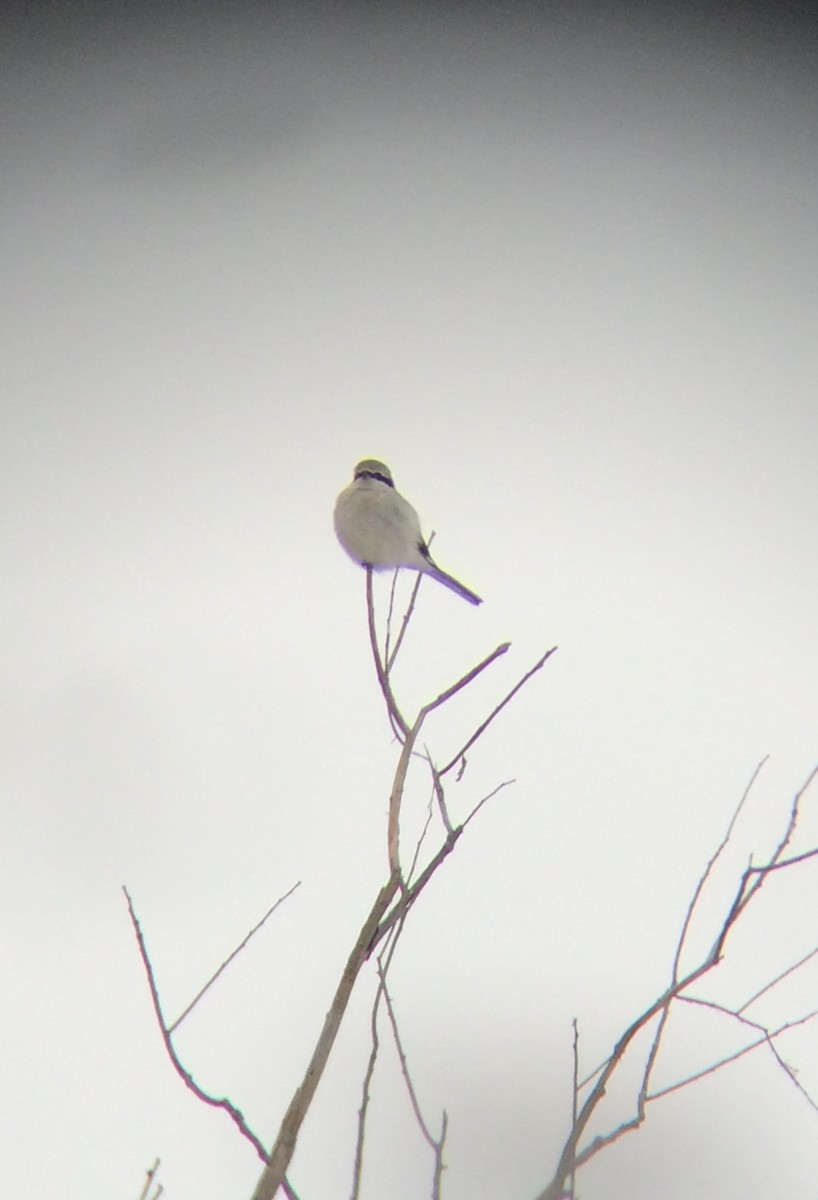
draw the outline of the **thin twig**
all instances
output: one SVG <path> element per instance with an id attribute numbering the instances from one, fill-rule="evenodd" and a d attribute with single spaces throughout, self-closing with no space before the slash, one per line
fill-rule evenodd
<path id="1" fill-rule="evenodd" d="M 794 834 L 797 825 L 801 801 L 805 793 L 818 774 L 818 765 L 815 766 L 805 782 L 793 798 L 789 820 L 784 833 L 765 868 L 762 868 L 754 882 L 747 889 L 747 893 L 741 900 L 740 908 L 744 909 L 763 884 L 769 872 L 781 865 L 785 865 L 782 861 L 782 857 Z M 745 882 L 749 882 L 749 873 L 747 877 Z M 798 858 L 809 857 L 809 854 Z M 790 861 L 799 861 L 799 859 L 794 859 Z"/>
<path id="2" fill-rule="evenodd" d="M 262 918 L 248 933 L 242 941 L 230 954 L 187 1006 L 181 1014 L 169 1027 L 169 1033 L 173 1034 L 203 996 L 227 967 L 247 945 L 252 938 L 263 926 L 269 918 L 284 901 L 289 898 L 300 885 L 300 880 L 271 906 Z"/>
<path id="3" fill-rule="evenodd" d="M 370 642 L 378 680 L 386 704 L 390 721 L 397 737 L 401 740 L 408 734 L 408 725 L 398 708 L 381 655 L 378 642 L 375 618 L 373 583 L 373 570 L 368 565 L 365 569 L 368 622 Z"/>
<path id="4" fill-rule="evenodd" d="M 444 860 L 452 851 L 455 845 L 467 826 L 488 801 L 496 795 L 513 781 L 503 781 L 482 798 L 462 824 L 454 828 L 413 884 L 405 887 L 395 905 L 385 916 L 375 933 L 369 951 L 370 955 L 396 922 L 404 917 Z"/>
<path id="5" fill-rule="evenodd" d="M 719 936 L 723 937 L 725 931 L 746 909 L 759 890 L 765 879 L 776 870 L 790 867 L 818 856 L 818 848 L 785 860 L 773 861 L 758 867 L 749 866 L 742 875 L 733 904 L 722 932 Z M 782 845 L 775 850 L 775 855 L 781 854 Z M 716 952 L 720 954 L 720 945 L 717 940 Z"/>
<path id="6" fill-rule="evenodd" d="M 767 1045 L 779 1065 L 791 1081 L 801 1092 L 812 1108 L 818 1111 L 818 1104 L 800 1083 L 792 1069 L 783 1060 L 774 1044 L 774 1039 L 794 1028 L 799 1027 L 815 1019 L 818 1014 L 818 1008 L 797 1019 L 786 1022 L 772 1030 L 761 1023 L 742 1016 L 740 1010 L 729 1009 L 712 1001 L 694 997 L 680 996 L 680 1001 L 713 1009 L 735 1019 L 759 1032 L 760 1036 L 754 1041 L 737 1051 L 731 1053 L 705 1068 L 652 1093 L 649 1099 L 656 1100 L 681 1089 L 713 1073 L 727 1065 L 736 1061 L 759 1046 Z"/>
<path id="7" fill-rule="evenodd" d="M 445 1165 L 443 1161 L 443 1151 L 447 1133 L 448 1124 L 447 1111 L 443 1110 L 441 1134 L 439 1139 L 435 1138 L 422 1114 L 415 1087 L 409 1070 L 407 1057 L 402 1042 L 393 1003 L 386 984 L 386 968 L 379 959 L 378 968 L 382 995 L 385 1003 L 402 1076 L 417 1124 L 425 1140 L 433 1151 L 435 1158 L 432 1198 L 438 1198 L 440 1194 L 442 1175 Z M 394 942 L 390 950 L 390 957 L 394 950 Z"/>
<path id="8" fill-rule="evenodd" d="M 391 673 L 395 661 L 415 608 L 421 582 L 423 577 L 421 572 L 417 572 L 410 596 L 409 603 L 402 619 L 401 626 L 393 649 L 390 655 L 389 648 L 392 618 L 395 608 L 396 588 L 399 571 L 397 568 L 393 574 L 388 612 L 384 656 L 384 661 L 387 675 Z M 432 531 L 426 541 L 427 548 L 432 546 L 436 531 Z"/>
<path id="9" fill-rule="evenodd" d="M 408 605 L 402 619 L 400 628 L 394 646 L 390 655 L 389 648 L 389 632 L 391 628 L 391 622 L 397 575 L 396 570 L 390 595 L 389 617 L 387 623 L 387 635 L 384 654 L 385 666 L 387 676 L 391 673 L 406 633 L 415 608 L 422 576 L 418 573 L 412 589 Z"/>
<path id="10" fill-rule="evenodd" d="M 787 977 L 792 974 L 818 954 L 818 946 L 817 946 L 797 962 L 784 970 L 755 993 L 737 1010 L 738 1015 L 744 1013 L 753 1004 L 764 995 L 774 988 L 780 982 Z"/>
<path id="11" fill-rule="evenodd" d="M 506 788 L 514 784 L 517 780 L 511 779 L 501 782 L 485 795 L 481 799 L 467 816 L 463 822 L 463 828 L 466 828 L 488 802 Z"/>
<path id="12" fill-rule="evenodd" d="M 436 798 L 441 819 L 447 834 L 452 832 L 453 826 L 449 817 L 447 807 L 445 801 L 445 795 L 440 776 L 432 760 L 428 747 L 424 746 L 424 758 L 428 765 L 432 779 L 433 793 L 434 797 Z"/>
<path id="13" fill-rule="evenodd" d="M 439 773 L 441 777 L 448 773 L 464 756 L 467 751 L 485 731 L 492 722 L 533 675 L 543 668 L 545 663 L 557 649 L 556 645 L 548 650 L 536 664 L 528 671 L 522 677 L 481 724 L 446 766 L 440 769 Z M 480 670 L 501 653 L 505 652 L 509 648 L 507 644 L 498 649 L 480 668 Z"/>
<path id="14" fill-rule="evenodd" d="M 681 956 L 695 909 L 705 885 L 717 862 L 728 845 L 739 817 L 760 774 L 769 759 L 768 754 L 756 766 L 733 813 L 721 841 L 710 858 L 698 882 L 688 907 L 677 946 L 673 964 L 672 979 L 678 978 Z"/>
<path id="15" fill-rule="evenodd" d="M 578 1083 L 579 1069 L 579 1043 L 578 1020 L 573 1018 L 573 1043 L 572 1047 L 573 1067 L 572 1106 L 572 1128 L 576 1125 L 578 1113 L 578 1107 L 579 1087 Z M 571 1169 L 569 1180 L 569 1194 L 571 1200 L 575 1200 L 576 1190 L 576 1166 L 574 1162 Z"/>
<path id="16" fill-rule="evenodd" d="M 490 665 L 509 650 L 511 643 L 506 642 L 499 645 L 480 662 L 457 681 L 425 706 L 422 711 L 427 714 L 447 701 L 458 692 L 469 684 Z"/>
<path id="17" fill-rule="evenodd" d="M 450 854 L 463 831 L 464 826 L 457 826 L 446 840 L 412 885 L 405 888 L 394 907 L 384 916 L 374 933 L 368 951 L 369 957 L 389 931 L 409 910 L 444 859 Z"/>
<path id="18" fill-rule="evenodd" d="M 422 848 L 431 825 L 433 815 L 432 800 L 430 799 L 427 809 L 426 818 L 415 848 L 406 876 L 406 884 L 410 884 L 413 879 L 419 861 Z"/>
<path id="19" fill-rule="evenodd" d="M 362 1086 L 362 1102 L 358 1114 L 355 1159 L 351 1200 L 359 1200 L 360 1186 L 363 1168 L 363 1151 L 365 1136 L 366 1120 L 370 1098 L 371 1084 L 379 1052 L 378 1016 L 381 1002 L 385 992 L 385 978 L 405 923 L 402 919 L 393 930 L 393 935 L 387 944 L 387 950 L 379 957 L 378 968 L 378 980 L 370 1020 L 371 1049 Z"/>
<path id="20" fill-rule="evenodd" d="M 392 574 L 389 595 L 389 601 L 387 611 L 387 616 L 384 640 L 383 661 L 385 665 L 387 674 L 389 673 L 390 645 L 392 621 L 393 614 L 396 604 L 396 591 L 398 575 L 398 569 L 395 569 Z"/>
<path id="21" fill-rule="evenodd" d="M 366 1123 L 371 1091 L 371 1084 L 379 1052 L 378 1013 L 382 991 L 381 985 L 379 981 L 372 1010 L 370 1024 L 370 1035 L 371 1041 L 370 1052 L 362 1084 L 362 1096 L 358 1116 L 352 1190 L 349 1200 L 359 1200 L 363 1166 L 363 1157 Z"/>
<path id="22" fill-rule="evenodd" d="M 466 686 L 510 647 L 507 643 L 498 647 L 454 684 L 420 709 L 413 725 L 405 730 L 405 740 L 403 745 L 390 796 L 388 828 L 388 849 L 390 872 L 400 874 L 399 838 L 400 810 L 406 775 L 414 746 L 426 717 L 434 710 Z M 437 772 L 439 777 L 445 772 Z"/>
<path id="23" fill-rule="evenodd" d="M 435 1169 L 433 1179 L 432 1200 L 441 1200 L 442 1192 L 442 1177 L 445 1166 L 443 1159 L 448 1129 L 448 1116 L 445 1108 L 442 1113 L 441 1128 L 441 1133 L 436 1145 Z"/>
<path id="24" fill-rule="evenodd" d="M 388 990 L 382 964 L 378 962 L 378 971 L 384 1001 L 400 1066 L 401 1072 L 416 1122 L 425 1140 L 431 1148 L 436 1149 L 437 1143 L 430 1131 L 422 1114 L 416 1092 L 409 1069 L 399 1030 L 392 1000 Z"/>
<path id="25" fill-rule="evenodd" d="M 390 793 L 388 816 L 387 838 L 388 856 L 390 874 L 394 877 L 401 878 L 400 856 L 399 844 L 400 812 L 407 774 L 415 741 L 426 713 L 421 712 L 412 727 L 406 730 L 405 740 L 401 750 Z"/>
<path id="26" fill-rule="evenodd" d="M 227 1098 L 217 1098 L 204 1091 L 182 1065 L 173 1046 L 170 1032 L 165 1022 L 152 967 L 147 951 L 142 931 L 128 889 L 123 887 L 140 954 L 147 977 L 154 1010 L 167 1053 L 176 1071 L 187 1087 L 201 1100 L 208 1105 L 223 1109 L 227 1112 L 242 1134 L 253 1146 L 262 1161 L 267 1162 L 267 1153 L 260 1140 L 248 1126 L 242 1113 Z"/>
<path id="27" fill-rule="evenodd" d="M 146 1180 L 139 1198 L 139 1200 L 147 1200 L 150 1190 L 151 1184 L 157 1174 L 160 1164 L 160 1159 L 157 1157 L 153 1165 L 146 1173 Z M 159 1194 L 161 1193 L 154 1193 L 154 1197 Z M 157 1186 L 161 1188 L 162 1185 Z"/>

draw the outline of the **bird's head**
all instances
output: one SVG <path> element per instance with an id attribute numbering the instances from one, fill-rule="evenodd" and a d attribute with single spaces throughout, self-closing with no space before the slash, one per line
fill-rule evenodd
<path id="1" fill-rule="evenodd" d="M 391 472 L 387 465 L 378 460 L 370 459 L 360 461 L 356 466 L 354 472 L 354 480 L 370 478 L 378 479 L 385 483 L 390 487 L 394 486 Z"/>

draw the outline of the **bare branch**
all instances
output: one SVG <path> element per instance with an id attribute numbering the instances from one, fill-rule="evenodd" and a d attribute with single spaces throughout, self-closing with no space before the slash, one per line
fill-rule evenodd
<path id="1" fill-rule="evenodd" d="M 678 980 L 682 955 L 694 914 L 706 883 L 715 865 L 728 845 L 736 824 L 757 778 L 766 761 L 766 756 L 756 767 L 729 822 L 721 841 L 707 863 L 697 883 L 687 909 L 673 959 L 670 984 L 671 988 Z M 651 1078 L 658 1056 L 670 1013 L 670 1001 L 661 1013 L 647 1058 L 637 1101 L 637 1117 L 640 1124 L 644 1119 Z"/>
<path id="2" fill-rule="evenodd" d="M 405 921 L 401 919 L 394 928 L 392 937 L 384 954 L 380 956 L 378 964 L 378 982 L 370 1019 L 371 1050 L 362 1087 L 362 1101 L 358 1116 L 355 1160 L 351 1200 L 359 1200 L 360 1186 L 363 1167 L 363 1154 L 366 1120 L 370 1096 L 371 1081 L 373 1077 L 379 1051 L 378 1018 L 381 1002 L 385 994 L 385 978 L 395 952 Z"/>
<path id="3" fill-rule="evenodd" d="M 527 672 L 523 676 L 481 724 L 445 767 L 441 768 L 439 772 L 441 777 L 448 773 L 454 765 L 461 761 L 467 751 L 485 731 L 492 722 L 533 675 L 537 673 L 556 650 L 556 646 L 548 650 L 536 664 Z M 508 649 L 508 643 L 497 650 L 483 666 Z"/>
<path id="4" fill-rule="evenodd" d="M 792 839 L 798 822 L 801 801 L 805 793 L 818 774 L 817 764 L 793 799 L 788 822 L 783 835 L 765 867 L 758 870 L 751 869 L 745 873 L 736 902 L 743 911 L 763 884 L 769 872 L 780 865 L 785 865 L 782 861 L 784 852 Z M 751 872 L 757 875 L 754 882 L 750 883 Z M 742 895 L 742 891 L 746 887 L 746 894 Z"/>
<path id="5" fill-rule="evenodd" d="M 413 884 L 406 886 L 394 907 L 384 918 L 376 931 L 369 949 L 370 955 L 388 932 L 409 910 L 443 861 L 450 854 L 466 827 L 488 801 L 496 795 L 513 781 L 504 781 L 495 787 L 492 791 L 482 798 L 462 824 L 454 828 Z"/>
<path id="6" fill-rule="evenodd" d="M 405 731 L 405 738 L 396 772 L 390 797 L 388 831 L 388 848 L 390 872 L 400 872 L 399 837 L 400 809 L 406 775 L 414 746 L 427 715 L 466 686 L 510 647 L 507 643 L 498 647 L 452 686 L 441 693 L 438 697 L 421 708 L 412 726 Z M 449 824 L 447 841 L 451 838 L 453 832 L 443 803 L 442 809 L 444 824 Z M 430 762 L 434 778 L 438 784 L 448 767 L 439 772 Z M 503 703 L 504 705 L 532 673 L 533 669 L 513 690 Z M 547 654 L 535 670 L 539 668 L 548 656 Z M 438 799 L 442 799 L 442 788 L 438 793 Z M 471 740 L 480 735 L 478 731 Z"/>
<path id="7" fill-rule="evenodd" d="M 241 1112 L 227 1098 L 217 1098 L 204 1091 L 182 1065 L 173 1046 L 170 1032 L 165 1022 L 152 967 L 147 951 L 140 924 L 137 917 L 127 888 L 123 887 L 133 928 L 136 936 L 139 950 L 148 981 L 155 1013 L 167 1053 L 176 1071 L 185 1084 L 200 1100 L 211 1106 L 224 1109 L 229 1115 L 245 1138 L 251 1143 L 262 1161 L 267 1161 L 267 1153 L 259 1138 L 250 1130 Z"/>
<path id="8" fill-rule="evenodd" d="M 447 835 L 452 833 L 453 827 L 450 819 L 445 801 L 445 796 L 444 791 L 439 773 L 433 763 L 428 747 L 424 746 L 424 758 L 428 765 L 432 779 L 433 793 L 437 801 L 438 810 Z"/>
<path id="9" fill-rule="evenodd" d="M 656 1100 L 681 1089 L 721 1069 L 725 1066 L 736 1061 L 760 1046 L 766 1045 L 784 1072 L 801 1093 L 813 1109 L 818 1110 L 818 1105 L 798 1080 L 794 1071 L 781 1057 L 773 1040 L 793 1028 L 802 1026 L 818 1016 L 817 1008 L 797 1019 L 785 1022 L 772 1030 L 762 1023 L 754 1021 L 742 1015 L 742 1010 L 733 1010 L 712 1001 L 696 997 L 680 996 L 679 1001 L 689 1004 L 709 1008 L 734 1019 L 760 1033 L 758 1038 L 741 1049 L 723 1057 L 713 1064 L 651 1094 L 649 1100 Z"/>
<path id="10" fill-rule="evenodd" d="M 748 799 L 754 785 L 769 757 L 765 756 L 757 765 L 747 785 L 729 822 L 721 841 L 710 858 L 698 882 L 688 907 L 677 946 L 673 963 L 672 980 L 676 981 L 679 972 L 681 957 L 693 915 L 705 885 L 719 859 L 729 843 L 739 817 Z"/>
<path id="11" fill-rule="evenodd" d="M 448 1129 L 448 1116 L 445 1108 L 442 1113 L 441 1128 L 441 1133 L 436 1145 L 436 1149 L 435 1170 L 433 1180 L 432 1200 L 441 1200 L 442 1192 L 442 1176 L 445 1165 L 443 1159 Z"/>
<path id="12" fill-rule="evenodd" d="M 474 680 L 490 665 L 509 650 L 511 643 L 506 642 L 501 644 L 497 647 L 455 683 L 441 693 L 433 700 L 426 704 L 421 711 L 424 716 L 447 701 Z"/>
<path id="13" fill-rule="evenodd" d="M 503 781 L 498 784 L 479 801 L 463 822 L 463 828 L 467 827 L 470 823 L 487 803 L 503 790 L 507 787 L 513 785 L 516 781 L 513 779 Z"/>
<path id="14" fill-rule="evenodd" d="M 556 1200 L 561 1195 L 564 1182 L 576 1168 L 582 1165 L 601 1150 L 640 1125 L 644 1121 L 647 1102 L 678 1088 L 682 1083 L 660 1093 L 648 1093 L 648 1084 L 671 1003 L 677 998 L 685 999 L 681 993 L 712 969 L 723 957 L 728 936 L 760 885 L 749 882 L 754 876 L 762 880 L 773 870 L 805 861 L 818 853 L 812 850 L 785 860 L 782 855 L 796 829 L 800 799 L 818 772 L 817 766 L 795 798 L 786 830 L 770 862 L 764 866 L 748 868 L 743 874 L 736 896 L 723 922 L 711 951 L 699 965 L 680 977 L 680 958 L 693 913 L 714 863 L 723 851 L 733 831 L 738 816 L 763 763 L 757 768 L 730 822 L 726 835 L 710 860 L 695 890 L 688 908 L 674 958 L 671 985 L 628 1028 L 616 1044 L 610 1058 L 585 1081 L 597 1080 L 576 1116 L 553 1179 L 539 1195 L 536 1200 Z M 598 1136 L 580 1152 L 578 1148 L 579 1141 L 591 1117 L 605 1095 L 608 1082 L 619 1065 L 637 1033 L 658 1015 L 660 1020 L 644 1073 L 635 1116 L 608 1133 Z M 745 1049 L 685 1081 L 690 1082 L 749 1051 Z M 766 1031 L 757 1044 L 768 1042 L 786 1027 L 782 1026 L 774 1035 Z"/>
<path id="15" fill-rule="evenodd" d="M 399 887 L 399 877 L 393 875 L 379 893 L 364 923 L 348 959 L 301 1085 L 297 1088 L 282 1122 L 269 1161 L 258 1182 L 252 1200 L 272 1200 L 281 1184 L 292 1157 L 301 1127 L 327 1062 L 358 975 L 368 956 L 368 951 L 382 919 Z"/>
<path id="16" fill-rule="evenodd" d="M 139 1200 L 148 1200 L 151 1184 L 157 1174 L 160 1164 L 160 1159 L 157 1157 L 153 1165 L 146 1173 L 146 1180 L 139 1198 Z M 157 1188 L 151 1200 L 155 1200 L 161 1193 L 162 1185 L 157 1183 Z"/>
<path id="17" fill-rule="evenodd" d="M 352 1189 L 350 1200 L 359 1200 L 363 1168 L 363 1157 L 366 1123 L 371 1091 L 371 1084 L 379 1052 L 378 1017 L 382 988 L 379 982 L 371 1014 L 370 1027 L 371 1047 L 362 1085 L 362 1097 L 358 1115 Z"/>
<path id="18" fill-rule="evenodd" d="M 169 1034 L 174 1033 L 178 1027 L 208 990 L 227 967 L 247 945 L 252 938 L 263 926 L 269 918 L 284 901 L 289 898 L 300 885 L 300 880 L 272 905 L 261 919 L 247 934 L 240 944 L 235 948 L 201 989 L 176 1020 L 169 1028 Z"/>
<path id="19" fill-rule="evenodd" d="M 610 1057 L 599 1073 L 596 1084 L 582 1106 L 564 1147 L 553 1180 L 539 1195 L 537 1200 L 556 1200 L 560 1196 L 564 1180 L 571 1174 L 572 1170 L 584 1163 L 603 1146 L 616 1139 L 621 1133 L 596 1138 L 583 1153 L 577 1153 L 579 1139 L 607 1090 L 607 1084 L 634 1038 L 669 1002 L 681 990 L 692 983 L 715 964 L 706 962 L 662 995 L 631 1023 L 617 1042 Z M 638 1117 L 622 1128 L 621 1132 L 637 1126 L 640 1122 Z"/>
<path id="20" fill-rule="evenodd" d="M 420 857 L 422 847 L 431 825 L 433 814 L 432 802 L 430 798 L 427 808 L 426 818 L 415 848 L 409 868 L 406 874 L 406 881 L 408 885 L 413 879 Z"/>
<path id="21" fill-rule="evenodd" d="M 431 1133 L 423 1117 L 409 1069 L 399 1030 L 392 1000 L 387 987 L 382 963 L 378 962 L 378 970 L 382 993 L 391 1028 L 393 1039 L 398 1057 L 401 1072 L 410 1102 L 416 1121 L 427 1144 L 433 1149 L 437 1149 L 437 1142 Z"/>
<path id="22" fill-rule="evenodd" d="M 370 642 L 378 680 L 386 704 L 390 722 L 400 740 L 408 734 L 408 725 L 399 710 L 390 684 L 388 674 L 381 656 L 378 642 L 375 618 L 373 583 L 373 570 L 368 565 L 365 569 L 368 623 Z"/>
<path id="23" fill-rule="evenodd" d="M 817 763 L 804 783 L 794 797 L 791 809 L 790 818 L 784 834 L 770 860 L 771 865 L 778 863 L 791 840 L 797 826 L 801 802 L 807 790 L 818 775 L 818 765 Z"/>
<path id="24" fill-rule="evenodd" d="M 435 1138 L 423 1116 L 408 1066 L 408 1062 L 401 1038 L 393 1003 L 386 984 L 386 971 L 389 966 L 379 959 L 378 970 L 380 985 L 380 994 L 384 999 L 401 1072 L 416 1122 L 425 1140 L 435 1154 L 435 1165 L 433 1181 L 433 1198 L 439 1197 L 444 1167 L 443 1152 L 447 1133 L 448 1121 L 445 1109 L 442 1116 L 441 1138 Z M 394 942 L 389 955 L 390 960 L 394 949 Z"/>
<path id="25" fill-rule="evenodd" d="M 737 1011 L 738 1014 L 744 1013 L 748 1008 L 764 995 L 770 991 L 780 982 L 787 977 L 792 974 L 818 954 L 818 946 L 817 946 L 796 963 L 787 968 L 766 984 L 749 998 Z"/>
<path id="26" fill-rule="evenodd" d="M 747 908 L 749 904 L 756 895 L 765 879 L 774 871 L 792 866 L 818 856 L 818 848 L 805 852 L 790 859 L 775 861 L 775 856 L 779 855 L 783 847 L 783 842 L 776 850 L 772 862 L 758 867 L 749 866 L 742 875 L 732 907 L 717 940 L 715 952 L 720 957 L 722 940 L 726 935 L 727 931 Z"/>
<path id="27" fill-rule="evenodd" d="M 406 730 L 405 740 L 402 747 L 394 777 L 389 802 L 387 837 L 389 869 L 393 877 L 401 878 L 399 842 L 400 812 L 404 788 L 415 741 L 419 732 L 425 714 L 421 712 L 412 727 Z"/>
<path id="28" fill-rule="evenodd" d="M 578 1113 L 579 1085 L 578 1081 L 579 1075 L 579 1039 L 578 1022 L 575 1017 L 572 1022 L 573 1028 L 573 1037 L 572 1052 L 573 1068 L 572 1091 L 572 1127 L 576 1126 Z M 569 1195 L 571 1200 L 575 1200 L 576 1190 L 576 1164 L 573 1163 L 569 1179 Z"/>
<path id="29" fill-rule="evenodd" d="M 374 933 L 368 949 L 369 957 L 382 939 L 392 928 L 410 909 L 443 860 L 450 854 L 464 829 L 462 825 L 455 828 L 412 885 L 406 888 L 391 911 L 385 915 Z"/>
<path id="30" fill-rule="evenodd" d="M 390 601 L 384 655 L 385 667 L 387 676 L 391 673 L 415 608 L 422 576 L 418 573 L 411 593 L 409 603 L 402 619 L 400 628 L 393 649 L 389 652 L 389 637 L 395 597 L 395 586 L 399 572 L 395 571 L 390 596 Z"/>
<path id="31" fill-rule="evenodd" d="M 409 764 L 415 743 L 426 715 L 466 685 L 509 647 L 501 646 L 454 685 L 421 709 L 410 728 L 396 705 L 384 662 L 379 651 L 375 620 L 372 569 L 366 570 L 366 591 L 370 642 L 379 682 L 394 729 L 403 742 L 390 796 L 388 830 L 389 881 L 380 892 L 351 953 L 302 1084 L 297 1090 L 283 1119 L 269 1162 L 256 1187 L 252 1200 L 272 1200 L 282 1180 L 292 1156 L 301 1126 L 328 1058 L 355 982 L 363 964 L 374 948 L 406 914 L 436 868 L 454 847 L 462 828 L 450 830 L 444 844 L 409 890 L 401 876 L 398 840 L 400 809 Z M 386 920 L 385 916 L 399 889 L 403 896 Z"/>

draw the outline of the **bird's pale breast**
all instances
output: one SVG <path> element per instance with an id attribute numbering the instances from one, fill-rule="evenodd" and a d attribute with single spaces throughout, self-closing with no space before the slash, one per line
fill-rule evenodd
<path id="1" fill-rule="evenodd" d="M 364 480 L 350 486 L 341 493 L 336 504 L 334 517 L 336 533 L 342 546 L 355 561 L 378 567 L 391 567 L 415 565 L 419 557 L 417 544 L 421 537 L 418 517 L 413 508 L 393 489 L 377 481 Z"/>

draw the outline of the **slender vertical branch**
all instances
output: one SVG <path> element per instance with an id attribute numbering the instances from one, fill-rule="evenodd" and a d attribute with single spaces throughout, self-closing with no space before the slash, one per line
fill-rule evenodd
<path id="1" fill-rule="evenodd" d="M 363 1168 L 363 1160 L 367 1118 L 371 1092 L 371 1085 L 379 1053 L 380 1045 L 378 1030 L 378 1018 L 383 985 L 379 982 L 370 1018 L 370 1052 L 362 1085 L 361 1105 L 358 1111 L 356 1142 L 352 1186 L 350 1200 L 359 1200 Z"/>
<path id="2" fill-rule="evenodd" d="M 422 576 L 418 573 L 411 593 L 409 603 L 403 616 L 397 637 L 393 648 L 390 654 L 388 635 L 385 646 L 384 657 L 387 674 L 391 673 L 406 633 L 415 608 Z M 391 627 L 391 619 L 394 595 L 394 580 L 390 598 L 390 616 L 389 627 Z"/>
<path id="3" fill-rule="evenodd" d="M 157 1158 L 151 1168 L 149 1168 L 146 1174 L 146 1181 L 143 1187 L 139 1200 L 148 1200 L 151 1185 L 158 1171 L 161 1159 Z M 157 1183 L 157 1187 L 150 1200 L 156 1200 L 161 1195 L 162 1189 L 162 1185 Z"/>
<path id="4" fill-rule="evenodd" d="M 573 1069 L 572 1104 L 572 1128 L 576 1126 L 578 1115 L 579 1085 L 579 1043 L 578 1020 L 573 1018 L 573 1042 L 572 1047 Z M 572 1162 L 570 1175 L 569 1194 L 572 1200 L 576 1200 L 576 1164 Z"/>
<path id="5" fill-rule="evenodd" d="M 371 647 L 379 684 L 387 706 L 388 715 L 397 736 L 402 740 L 408 732 L 408 725 L 399 710 L 390 683 L 387 670 L 380 651 L 377 634 L 374 603 L 373 580 L 373 570 L 368 565 L 365 569 L 368 624 Z"/>
<path id="6" fill-rule="evenodd" d="M 272 1200 L 281 1185 L 292 1157 L 301 1127 L 323 1073 L 360 971 L 366 960 L 370 944 L 381 920 L 398 889 L 398 876 L 392 876 L 379 893 L 351 951 L 302 1082 L 296 1090 L 281 1125 L 268 1163 L 260 1177 L 253 1195 L 253 1200 Z"/>

